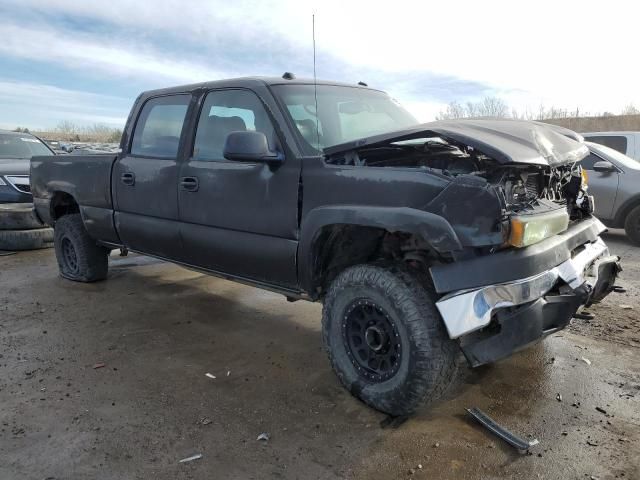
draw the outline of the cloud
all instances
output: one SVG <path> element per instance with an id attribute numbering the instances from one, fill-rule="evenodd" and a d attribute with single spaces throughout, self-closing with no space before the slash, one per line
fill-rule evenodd
<path id="1" fill-rule="evenodd" d="M 112 0 L 106 5 L 71 0 L 24 0 L 0 6 L 1 56 L 51 62 L 74 71 L 90 85 L 97 75 L 121 84 L 135 78 L 148 88 L 235 76 L 260 74 L 279 75 L 286 70 L 308 77 L 312 73 L 311 13 L 315 13 L 319 77 L 354 82 L 362 80 L 382 89 L 426 115 L 450 101 L 477 100 L 486 95 L 500 95 L 518 109 L 536 110 L 541 103 L 548 106 L 595 111 L 618 110 L 631 101 L 640 104 L 639 75 L 636 68 L 626 68 L 637 40 L 635 23 L 640 7 L 632 3 L 610 0 L 606 8 L 594 0 L 576 1 L 539 0 L 533 4 L 505 1 L 402 2 L 383 6 L 364 0 L 284 1 L 237 0 L 233 2 L 219 1 L 167 0 L 150 3 L 137 0 Z"/>
<path id="2" fill-rule="evenodd" d="M 0 105 L 2 105 L 2 115 L 0 119 L 3 128 L 13 128 L 27 125 L 31 128 L 49 128 L 64 120 L 85 124 L 101 123 L 118 127 L 124 125 L 131 104 L 133 99 L 117 97 L 55 87 L 50 85 L 33 83 L 0 81 Z"/>

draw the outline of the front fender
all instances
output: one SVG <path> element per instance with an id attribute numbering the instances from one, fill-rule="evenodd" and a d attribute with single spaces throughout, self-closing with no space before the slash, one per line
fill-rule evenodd
<path id="1" fill-rule="evenodd" d="M 439 215 L 407 207 L 388 207 L 348 205 L 318 207 L 312 210 L 306 215 L 302 223 L 298 253 L 299 280 L 304 291 L 311 292 L 313 288 L 312 281 L 313 263 L 313 245 L 323 228 L 332 225 L 352 225 L 384 229 L 390 232 L 404 232 L 417 235 L 424 239 L 434 250 L 440 253 L 446 253 L 462 249 L 461 243 L 449 222 Z"/>

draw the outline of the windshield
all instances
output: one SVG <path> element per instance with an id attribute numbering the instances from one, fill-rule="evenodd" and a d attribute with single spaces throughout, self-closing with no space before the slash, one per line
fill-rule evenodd
<path id="1" fill-rule="evenodd" d="M 52 151 L 44 144 L 39 140 L 31 135 L 27 134 L 4 134 L 0 133 L 0 158 L 7 159 L 29 159 L 33 156 L 40 155 L 53 155 Z"/>
<path id="2" fill-rule="evenodd" d="M 599 144 L 591 142 L 585 142 L 589 147 L 592 150 L 596 152 L 609 157 L 613 160 L 617 162 L 623 167 L 630 168 L 636 170 L 640 170 L 640 162 L 612 148 Z"/>
<path id="3" fill-rule="evenodd" d="M 303 141 L 307 150 L 315 153 L 327 147 L 378 134 L 403 129 L 418 124 L 417 120 L 394 100 L 384 92 L 354 87 L 317 85 L 317 97 L 318 111 L 316 115 L 316 93 L 313 85 L 288 84 L 273 86 L 274 91 L 284 104 L 288 113 L 296 127 L 298 135 Z"/>

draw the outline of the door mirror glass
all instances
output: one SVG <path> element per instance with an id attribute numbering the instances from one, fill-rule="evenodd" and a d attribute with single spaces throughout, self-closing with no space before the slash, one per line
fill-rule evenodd
<path id="1" fill-rule="evenodd" d="M 228 134 L 224 146 L 223 154 L 225 159 L 236 161 L 250 161 L 255 162 L 259 161 L 272 162 L 278 162 L 283 160 L 277 153 L 270 150 L 267 138 L 264 133 L 256 131 L 236 131 Z"/>
<path id="2" fill-rule="evenodd" d="M 617 168 L 611 163 L 607 161 L 599 161 L 595 163 L 594 162 L 593 169 L 594 171 L 603 173 L 612 172 L 616 172 Z"/>

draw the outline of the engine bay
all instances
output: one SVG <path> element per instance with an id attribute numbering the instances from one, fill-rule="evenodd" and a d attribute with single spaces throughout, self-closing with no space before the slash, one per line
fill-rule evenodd
<path id="1" fill-rule="evenodd" d="M 579 162 L 556 166 L 528 164 L 503 164 L 474 148 L 454 140 L 436 137 L 395 142 L 347 151 L 326 158 L 327 164 L 367 167 L 412 168 L 447 177 L 471 176 L 483 179 L 495 188 L 502 201 L 505 214 L 523 214 L 548 211 L 560 208 L 566 208 L 571 220 L 579 220 L 593 211 L 592 199 L 587 195 L 585 177 Z"/>

